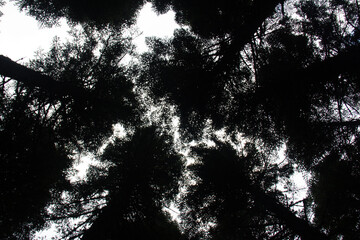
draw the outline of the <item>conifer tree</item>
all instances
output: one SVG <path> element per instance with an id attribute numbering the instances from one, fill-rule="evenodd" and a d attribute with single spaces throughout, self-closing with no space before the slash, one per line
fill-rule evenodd
<path id="1" fill-rule="evenodd" d="M 187 28 L 177 29 L 171 39 L 148 38 L 150 51 L 134 57 L 138 59 L 127 66 L 120 65 L 123 55 L 132 53 L 130 40 L 122 36 L 122 31 L 133 22 L 139 9 L 146 1 L 71 2 L 58 0 L 46 1 L 17 0 L 18 6 L 49 26 L 64 16 L 71 22 L 83 24 L 84 32 L 75 34 L 74 42 L 63 45 L 56 41 L 50 52 L 24 66 L 0 55 L 1 92 L 0 119 L 0 145 L 1 167 L 4 171 L 0 223 L 2 238 L 25 238 L 35 229 L 51 221 L 59 223 L 64 238 L 101 239 L 141 239 L 155 236 L 162 239 L 354 239 L 359 235 L 359 159 L 359 49 L 359 4 L 357 0 L 241 1 L 202 1 L 152 0 L 153 7 L 160 14 L 172 9 L 176 15 L 176 21 Z M 91 151 L 99 164 L 89 168 L 86 178 L 81 182 L 71 183 L 67 178 L 74 154 L 84 151 Z M 304 170 L 309 176 L 307 197 L 295 203 L 289 196 L 297 191 L 291 185 L 291 173 Z M 112 135 L 113 125 L 121 122 L 127 135 L 122 138 Z M 165 212 L 174 205 L 180 212 L 177 217 L 179 223 L 172 222 Z M 285 160 L 279 162 L 278 152 L 286 147 Z M 289 183 L 288 192 L 278 190 L 283 182 Z M 70 224 L 73 219 L 79 220 L 78 224 Z"/>

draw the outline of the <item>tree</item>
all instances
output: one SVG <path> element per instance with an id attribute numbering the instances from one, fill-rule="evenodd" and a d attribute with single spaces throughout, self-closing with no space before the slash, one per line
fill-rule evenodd
<path id="1" fill-rule="evenodd" d="M 281 239 L 291 239 L 298 234 L 303 239 L 327 239 L 325 234 L 320 232 L 304 220 L 298 217 L 282 203 L 284 197 L 282 193 L 272 189 L 277 183 L 278 177 L 287 178 L 293 170 L 290 164 L 280 167 L 273 163 L 263 154 L 257 150 L 253 144 L 247 143 L 244 148 L 243 155 L 239 156 L 229 144 L 218 143 L 215 148 L 198 148 L 194 149 L 198 158 L 195 164 L 191 166 L 190 170 L 198 182 L 189 186 L 188 193 L 185 197 L 184 209 L 186 226 L 191 234 L 197 234 L 210 223 L 216 225 L 209 230 L 212 237 L 226 239 L 271 239 L 275 237 Z"/>
<path id="2" fill-rule="evenodd" d="M 308 0 L 299 4 L 301 11 L 322 11 L 316 21 L 328 22 L 327 26 L 335 34 L 324 37 L 323 27 L 314 28 L 320 32 L 303 37 L 294 31 L 294 26 L 303 27 L 303 32 L 307 34 L 306 20 L 299 22 L 283 17 L 260 28 L 249 44 L 240 55 L 238 62 L 240 67 L 231 67 L 231 73 L 221 60 L 224 55 L 221 50 L 221 43 L 214 43 L 215 47 L 211 48 L 193 33 L 183 31 L 176 34 L 173 40 L 167 42 L 159 40 L 151 41 L 152 53 L 144 56 L 144 81 L 156 97 L 164 97 L 177 104 L 184 129 L 191 128 L 192 132 L 202 133 L 206 121 L 210 120 L 214 127 L 226 127 L 232 135 L 235 129 L 252 139 L 258 139 L 265 143 L 266 148 L 273 149 L 286 141 L 288 149 L 288 156 L 305 168 L 315 171 L 314 167 L 321 162 L 328 153 L 345 147 L 357 133 L 358 122 L 354 116 L 357 112 L 358 86 L 358 40 L 355 28 L 348 30 L 348 25 L 357 26 L 358 15 L 353 14 L 346 18 L 346 24 L 337 21 L 332 14 L 336 11 L 343 11 L 347 14 L 356 11 L 357 4 L 333 1 L 328 8 L 326 1 L 307 8 Z M 216 220 L 210 213 L 213 204 L 220 208 L 220 203 L 214 203 L 218 197 L 210 196 L 208 202 L 198 207 L 193 216 L 194 221 L 201 219 Z M 320 40 L 320 47 L 313 42 L 318 36 Z M 197 199 L 203 199 L 203 191 Z M 332 42 L 331 49 L 327 42 Z M 220 160 L 215 167 L 220 167 Z M 323 45 L 326 51 L 321 50 Z"/>
<path id="3" fill-rule="evenodd" d="M 122 68 L 118 66 L 118 60 L 130 49 L 126 40 L 119 42 L 119 35 L 112 35 L 109 31 L 106 38 L 101 38 L 93 32 L 74 33 L 77 37 L 77 41 L 62 46 L 56 39 L 50 54 L 30 63 L 33 68 L 43 70 L 42 74 L 13 62 L 7 58 L 1 57 L 1 72 L 4 76 L 1 83 L 1 164 L 4 173 L 1 177 L 2 186 L 6 186 L 2 192 L 2 209 L 1 220 L 2 238 L 10 237 L 14 234 L 20 238 L 24 238 L 23 234 L 28 235 L 29 231 L 42 225 L 47 216 L 45 208 L 51 198 L 51 191 L 60 191 L 68 185 L 66 178 L 66 170 L 71 166 L 72 160 L 76 152 L 95 149 L 112 134 L 112 125 L 122 119 L 126 121 L 134 121 L 135 114 L 129 106 L 134 103 L 134 97 L 131 92 L 131 84 L 125 80 Z M 100 56 L 95 56 L 93 50 L 98 46 L 103 46 L 100 50 Z M 121 111 L 114 112 L 110 110 L 122 107 Z M 107 110 L 104 111 L 103 103 L 107 103 Z M 19 80 L 17 83 L 8 76 Z"/>
<path id="4" fill-rule="evenodd" d="M 118 141 L 111 145 L 109 145 L 101 158 L 116 166 L 110 168 L 108 176 L 102 181 L 109 192 L 109 203 L 103 210 L 92 226 L 84 234 L 83 239 L 96 239 L 109 235 L 109 237 L 115 239 L 124 236 L 134 237 L 139 239 L 143 236 L 153 236 L 160 239 L 179 238 L 180 234 L 177 228 L 168 223 L 162 214 L 162 210 L 163 204 L 169 205 L 171 199 L 177 192 L 179 187 L 178 183 L 182 168 L 182 163 L 179 157 L 171 148 L 171 139 L 163 135 L 159 137 L 154 128 L 146 128 L 136 131 L 130 142 L 122 143 Z M 168 232 L 163 232 L 167 227 L 171 227 Z M 111 183 L 106 183 L 107 180 L 114 181 Z"/>
<path id="5" fill-rule="evenodd" d="M 116 239 L 121 237 L 141 239 L 143 237 L 155 236 L 160 239 L 179 238 L 181 234 L 175 224 L 169 221 L 169 217 L 164 214 L 161 208 L 168 207 L 178 191 L 179 185 L 179 179 L 182 173 L 183 163 L 180 157 L 172 148 L 172 142 L 171 138 L 154 127 L 145 127 L 136 130 L 132 135 L 124 139 L 117 139 L 106 147 L 100 157 L 101 164 L 92 167 L 88 174 L 86 182 L 76 184 L 68 190 L 67 198 L 58 200 L 53 203 L 55 207 L 50 218 L 61 220 L 65 219 L 60 228 L 66 227 L 68 217 L 73 215 L 85 217 L 84 223 L 92 223 L 91 227 L 85 231 L 81 228 L 83 223 L 66 233 L 66 237 L 72 237 L 84 234 L 81 239 L 94 239 L 105 238 Z M 84 207 L 84 202 L 91 205 Z"/>
<path id="6" fill-rule="evenodd" d="M 322 226 L 326 229 L 330 236 L 334 238 L 341 236 L 345 239 L 356 239 L 359 234 L 359 216 L 357 213 L 359 192 L 358 188 L 359 179 L 358 140 L 358 135 L 354 145 L 345 146 L 337 151 L 333 151 L 326 156 L 323 162 L 317 167 L 315 176 L 311 184 L 310 193 L 311 200 L 314 204 L 315 222 L 318 226 Z"/>
<path id="7" fill-rule="evenodd" d="M 64 177 L 62 170 L 70 166 L 71 160 L 68 155 L 69 151 L 62 146 L 56 146 L 56 137 L 52 129 L 45 125 L 38 122 L 37 115 L 31 113 L 26 105 L 28 99 L 27 96 L 17 96 L 14 100 L 5 103 L 1 116 L 1 136 L 0 140 L 1 146 L 1 187 L 2 185 L 0 205 L 1 204 L 1 231 L 0 238 L 5 239 L 18 238 L 16 239 L 26 238 L 29 232 L 44 224 L 45 207 L 51 197 L 49 190 L 51 188 L 60 188 L 64 183 Z"/>
<path id="8" fill-rule="evenodd" d="M 24 9 L 42 23 L 49 26 L 56 24 L 60 18 L 65 17 L 71 23 L 84 23 L 99 27 L 103 27 L 110 23 L 114 26 L 118 26 L 124 24 L 130 24 L 134 21 L 134 17 L 137 9 L 143 5 L 144 1 L 139 0 L 133 1 L 119 1 L 109 0 L 101 4 L 97 1 L 80 1 L 72 2 L 74 1 L 53 0 L 49 1 L 39 0 L 35 1 L 21 0 L 16 2 L 23 11 Z"/>
<path id="9" fill-rule="evenodd" d="M 135 121 L 135 115 L 136 103 L 131 82 L 126 79 L 124 68 L 118 64 L 123 57 L 131 52 L 130 40 L 122 37 L 111 29 L 106 29 L 99 32 L 85 30 L 81 33 L 73 32 L 75 42 L 61 45 L 58 39 L 54 40 L 53 46 L 48 54 L 30 62 L 31 69 L 20 65 L 2 56 L 0 71 L 2 75 L 17 80 L 29 88 L 30 93 L 34 94 L 34 98 L 44 98 L 44 105 L 50 104 L 49 109 L 54 108 L 57 114 L 50 113 L 57 125 L 58 135 L 67 138 L 72 138 L 73 143 L 79 140 L 84 141 L 86 146 L 96 148 L 108 137 L 112 134 L 112 125 L 119 122 L 128 122 Z M 99 47 L 100 55 L 95 55 L 95 50 Z M 118 108 L 118 111 L 111 111 Z"/>
<path id="10" fill-rule="evenodd" d="M 80 41 L 61 47 L 55 46 L 49 54 L 30 64 L 34 71 L 3 57 L 0 58 L 0 74 L 17 79 L 19 109 L 12 105 L 17 102 L 3 90 L 2 130 L 9 133 L 5 139 L 15 146 L 25 146 L 28 151 L 41 155 L 34 146 L 27 146 L 35 132 L 42 136 L 39 144 L 51 143 L 46 156 L 60 155 L 69 160 L 72 149 L 92 150 L 101 164 L 91 167 L 84 182 L 69 184 L 57 175 L 50 181 L 63 184 L 45 185 L 44 192 L 51 188 L 52 195 L 35 202 L 40 203 L 37 212 L 48 202 L 53 214 L 34 215 L 30 220 L 16 222 L 21 229 L 46 219 L 59 221 L 67 238 L 141 238 L 155 236 L 166 239 L 339 239 L 353 239 L 358 235 L 359 219 L 355 213 L 359 211 L 357 184 L 358 177 L 359 93 L 359 5 L 357 1 L 227 1 L 151 1 L 158 12 L 175 11 L 177 21 L 190 28 L 177 30 L 171 40 L 149 38 L 150 51 L 140 56 L 137 64 L 125 67 L 119 65 L 119 58 L 131 50 L 125 39 L 114 28 L 120 29 L 131 22 L 143 1 L 112 3 L 100 5 L 96 0 L 88 4 L 57 1 L 22 1 L 18 4 L 44 23 L 52 23 L 60 17 L 67 17 L 70 22 L 85 23 L 85 33 Z M 304 206 L 295 211 L 287 193 L 277 190 L 281 182 L 291 183 L 290 176 L 296 167 L 311 174 L 310 187 L 307 198 L 300 201 Z M 111 125 L 120 121 L 130 137 L 122 139 L 110 138 L 104 151 L 97 151 L 111 133 Z M 174 203 L 180 210 L 180 227 L 169 221 L 162 209 Z M 48 115 L 34 114 L 34 106 L 52 106 L 47 118 L 57 117 L 52 123 L 42 120 Z M 184 152 L 195 161 L 183 169 L 178 152 Z M 34 119 L 29 126 L 21 122 L 21 127 L 11 125 L 14 113 L 17 118 Z M 145 113 L 135 122 L 131 120 L 140 110 L 160 111 L 158 118 Z M 276 162 L 276 153 L 286 145 L 286 164 Z M 5 160 L 19 155 L 17 147 L 15 151 L 7 153 L 7 148 L 1 149 Z M 26 137 L 17 132 L 12 129 L 31 129 Z M 95 55 L 99 41 L 104 48 L 99 55 Z M 79 225 L 70 225 L 72 218 L 79 218 Z M 180 136 L 175 143 L 171 141 L 171 134 Z M 340 207 L 338 202 L 346 202 L 349 208 Z M 49 129 L 49 135 L 42 135 L 43 128 Z M 56 173 L 61 173 L 68 165 L 64 164 Z M 4 77 L 3 88 L 10 85 Z M 200 142 L 214 144 L 209 148 Z M 173 128 L 178 118 L 178 130 Z M 123 9 L 116 17 L 120 5 Z M 22 153 L 24 159 L 29 159 L 26 154 Z M 289 187 L 290 194 L 296 190 Z M 191 144 L 192 150 L 186 149 Z"/>

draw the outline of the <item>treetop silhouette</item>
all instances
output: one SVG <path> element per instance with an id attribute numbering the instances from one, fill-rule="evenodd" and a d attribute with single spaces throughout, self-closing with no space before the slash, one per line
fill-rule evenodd
<path id="1" fill-rule="evenodd" d="M 49 52 L 23 66 L 0 55 L 1 92 L 0 99 L 0 146 L 1 168 L 5 170 L 0 182 L 7 187 L 2 191 L 0 228 L 4 239 L 22 239 L 31 237 L 41 227 L 55 222 L 64 239 L 142 239 L 147 238 L 176 239 L 356 239 L 359 233 L 359 193 L 358 189 L 359 167 L 359 4 L 356 0 L 308 1 L 178 1 L 172 0 L 83 2 L 18 0 L 19 7 L 49 26 L 63 16 L 73 24 L 82 23 L 82 30 L 73 32 L 73 41 L 63 44 L 57 39 Z M 149 52 L 135 54 L 130 37 L 124 37 L 124 32 L 134 21 L 139 8 L 149 1 L 159 14 L 172 9 L 180 26 L 171 39 L 148 38 Z M 94 161 L 81 181 L 71 183 L 72 166 L 83 153 L 92 154 Z M 292 173 L 302 171 L 307 174 L 309 188 L 305 199 L 295 199 L 298 190 L 292 179 Z M 122 124 L 124 136 L 115 136 L 114 124 Z M 126 54 L 136 60 L 123 65 L 122 60 Z M 171 220 L 169 213 L 176 211 L 176 221 Z M 285 149 L 283 160 L 278 153 Z"/>

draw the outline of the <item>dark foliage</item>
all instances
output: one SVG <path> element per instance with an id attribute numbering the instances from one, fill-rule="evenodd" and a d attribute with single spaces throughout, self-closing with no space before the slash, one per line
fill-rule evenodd
<path id="1" fill-rule="evenodd" d="M 197 159 L 196 163 L 190 167 L 190 171 L 193 173 L 197 183 L 190 186 L 186 195 L 183 207 L 185 226 L 190 235 L 200 235 L 205 234 L 205 239 L 209 237 L 208 234 L 214 238 L 229 239 L 271 239 L 271 236 L 276 236 L 282 239 L 291 239 L 292 231 L 286 228 L 282 222 L 267 211 L 253 192 L 253 188 L 262 191 L 269 191 L 273 197 L 277 196 L 281 200 L 281 192 L 271 191 L 272 187 L 276 184 L 278 176 L 285 177 L 292 173 L 292 168 L 286 165 L 281 168 L 275 166 L 271 166 L 267 159 L 258 152 L 252 144 L 247 144 L 243 156 L 239 156 L 233 148 L 222 143 L 218 143 L 216 148 L 195 148 Z M 204 231 L 208 224 L 214 224 L 209 232 Z"/>
<path id="2" fill-rule="evenodd" d="M 53 122 L 57 129 L 57 134 L 63 137 L 65 141 L 73 140 L 74 142 L 79 141 L 83 143 L 84 147 L 94 150 L 112 134 L 112 125 L 119 122 L 128 123 L 136 123 L 136 111 L 137 103 L 134 95 L 132 91 L 133 87 L 130 81 L 125 77 L 126 73 L 124 68 L 120 64 L 121 59 L 131 51 L 130 39 L 123 38 L 121 35 L 111 30 L 103 30 L 99 32 L 94 32 L 85 30 L 85 32 L 74 33 L 74 40 L 72 43 L 62 44 L 55 39 L 53 46 L 48 54 L 30 62 L 32 68 L 49 76 L 55 81 L 63 83 L 66 86 L 79 88 L 83 91 L 78 94 L 76 92 L 68 96 L 63 96 L 54 99 L 53 92 L 45 93 L 39 90 L 36 97 L 45 94 L 45 99 L 53 104 L 56 110 L 56 117 Z M 94 55 L 97 48 L 100 55 Z"/>
<path id="3" fill-rule="evenodd" d="M 138 9 L 145 2 L 141 0 L 121 1 L 109 0 L 105 1 L 100 4 L 98 1 L 88 1 L 82 0 L 78 1 L 58 0 L 49 0 L 51 1 L 43 0 L 21 0 L 16 2 L 22 10 L 26 10 L 31 15 L 45 25 L 51 26 L 57 23 L 60 18 L 64 17 L 72 23 L 87 23 L 87 24 L 99 27 L 103 27 L 109 24 L 109 23 L 114 26 L 120 26 L 124 24 L 128 25 L 132 23 Z"/>
<path id="4" fill-rule="evenodd" d="M 359 42 L 359 3 L 355 0 L 283 1 L 279 0 L 227 1 L 154 0 L 150 1 L 41 1 L 17 0 L 18 5 L 46 25 L 54 24 L 61 16 L 73 23 L 84 23 L 84 33 L 76 33 L 73 42 L 63 45 L 55 41 L 52 50 L 25 67 L 0 56 L 0 74 L 4 75 L 0 102 L 0 149 L 2 176 L 1 183 L 7 187 L 2 190 L 0 229 L 3 238 L 24 238 L 33 230 L 49 221 L 55 221 L 63 231 L 64 238 L 103 239 L 300 239 L 355 239 L 359 234 L 359 89 Z M 158 13 L 175 10 L 176 21 L 187 28 L 176 30 L 172 39 L 148 38 L 150 51 L 139 56 L 139 63 L 125 68 L 120 62 L 124 55 L 132 52 L 130 40 L 122 37 L 120 29 L 134 22 L 137 11 L 146 2 L 151 2 Z M 90 167 L 86 179 L 70 184 L 65 177 L 72 154 L 91 150 L 99 164 Z M 310 177 L 308 196 L 296 203 L 288 198 L 297 191 L 289 185 L 282 191 L 276 189 L 285 182 L 289 184 L 295 167 L 306 172 Z M 171 221 L 164 210 L 174 203 L 180 210 L 180 225 Z M 122 138 L 112 136 L 115 123 L 122 123 L 128 135 Z M 179 152 L 194 158 L 194 163 L 184 168 Z M 286 146 L 285 159 L 280 163 L 275 159 L 281 146 Z M 157 118 L 147 113 L 155 108 L 163 115 Z M 179 131 L 174 129 L 172 120 L 179 118 Z M 198 143 L 212 140 L 213 148 Z M 174 142 L 170 132 L 179 134 L 178 142 Z M 303 205 L 295 211 L 293 207 L 299 203 Z M 106 142 L 105 150 L 98 149 Z M 80 221 L 76 224 L 71 222 L 74 218 Z M 216 130 L 222 130 L 221 138 Z M 187 149 L 188 143 L 194 147 Z"/>
<path id="5" fill-rule="evenodd" d="M 118 66 L 119 59 L 130 50 L 125 38 L 121 43 L 119 37 L 108 33 L 108 38 L 96 38 L 95 33 L 88 33 L 84 44 L 79 43 L 85 38 L 79 36 L 76 42 L 62 46 L 57 40 L 49 54 L 31 62 L 30 66 L 47 74 L 54 83 L 66 83 L 72 95 L 64 94 L 59 95 L 55 88 L 41 88 L 20 81 L 16 82 L 3 76 L 1 83 L 1 105 L 0 140 L 1 172 L 1 186 L 3 186 L 1 194 L 1 238 L 9 237 L 24 238 L 32 231 L 43 225 L 48 216 L 45 207 L 51 199 L 51 191 L 60 192 L 68 185 L 65 171 L 70 167 L 75 151 L 92 150 L 97 149 L 99 145 L 112 134 L 112 126 L 120 121 L 136 123 L 134 119 L 136 103 L 132 91 L 132 85 L 125 78 L 123 69 Z M 94 56 L 94 48 L 100 45 L 102 40 L 101 56 Z M 121 111 L 112 112 L 118 108 L 122 108 Z M 76 88 L 83 91 L 71 91 Z M 104 108 L 104 102 L 109 104 Z"/>
<path id="6" fill-rule="evenodd" d="M 329 236 L 335 239 L 338 236 L 343 236 L 343 239 L 356 239 L 359 235 L 359 228 L 360 220 L 358 212 L 359 206 L 359 181 L 359 146 L 358 137 L 355 145 L 349 145 L 338 151 L 332 151 L 316 169 L 314 178 L 311 187 L 311 197 L 315 205 L 314 209 L 315 213 L 315 223 L 323 227 L 329 232 Z"/>
<path id="7" fill-rule="evenodd" d="M 150 88 L 155 98 L 167 98 L 169 101 L 178 105 L 180 115 L 182 116 L 181 121 L 181 126 L 190 134 L 194 136 L 198 136 L 200 131 L 204 128 L 206 119 L 210 118 L 215 120 L 218 115 L 217 110 L 224 101 L 221 93 L 224 92 L 224 84 L 212 71 L 214 64 L 204 52 L 205 42 L 197 38 L 184 30 L 178 30 L 175 34 L 173 39 L 169 42 L 163 41 L 159 39 L 149 39 L 149 45 L 152 49 L 150 53 L 146 54 L 142 57 L 142 75 L 138 83 Z"/>
<path id="8" fill-rule="evenodd" d="M 62 170 L 68 167 L 71 161 L 67 155 L 67 150 L 56 146 L 56 138 L 53 132 L 49 127 L 40 124 L 34 115 L 26 109 L 26 97 L 19 97 L 10 104 L 5 107 L 11 110 L 5 113 L 7 114 L 1 116 L 2 120 L 0 124 L 0 150 L 1 176 L 0 183 L 1 187 L 0 214 L 0 239 L 11 239 L 16 236 L 17 239 L 23 239 L 35 228 L 41 226 L 44 222 L 45 210 L 44 208 L 50 199 L 50 194 L 49 189 L 61 186 L 64 178 Z"/>
<path id="9" fill-rule="evenodd" d="M 97 239 L 102 238 L 117 239 L 121 237 L 128 239 L 136 235 L 140 240 L 142 236 L 157 236 L 161 239 L 179 238 L 181 234 L 175 224 L 169 221 L 169 217 L 164 215 L 162 208 L 168 206 L 179 190 L 179 181 L 183 168 L 183 163 L 180 157 L 172 148 L 172 142 L 170 137 L 163 134 L 153 127 L 139 129 L 128 139 L 118 139 L 108 145 L 100 157 L 102 163 L 97 166 L 92 166 L 88 173 L 87 181 L 75 185 L 69 189 L 67 199 L 60 199 L 56 202 L 53 215 L 54 220 L 59 216 L 71 216 L 74 212 L 78 217 L 85 216 L 87 223 L 92 223 L 91 227 L 84 233 L 82 239 Z M 78 230 L 73 232 L 69 231 L 68 237 L 79 234 Z M 90 203 L 90 209 L 83 206 L 86 202 Z"/>

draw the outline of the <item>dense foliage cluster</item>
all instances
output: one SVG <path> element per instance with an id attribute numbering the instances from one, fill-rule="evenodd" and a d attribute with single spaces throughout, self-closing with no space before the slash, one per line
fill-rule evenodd
<path id="1" fill-rule="evenodd" d="M 74 26 L 71 42 L 63 43 L 56 38 L 49 52 L 41 55 L 24 66 L 0 55 L 0 166 L 1 172 L 0 239 L 32 239 L 40 229 L 55 224 L 61 239 L 337 239 L 351 240 L 360 237 L 360 191 L 360 6 L 357 0 L 253 0 L 227 1 L 183 0 L 113 1 L 16 0 L 19 7 L 46 25 L 51 26 L 64 16 Z M 141 54 L 136 53 L 129 37 L 125 37 L 139 10 L 148 1 L 159 14 L 173 10 L 180 25 L 171 39 L 148 38 L 147 42 L 150 50 Z M 302 199 L 295 198 L 298 190 L 291 175 L 301 172 L 307 176 L 308 191 Z M 91 156 L 92 162 L 84 178 L 74 179 L 75 165 L 80 163 L 83 155 Z M 125 56 L 134 61 L 123 61 Z M 116 134 L 121 126 L 122 135 Z"/>

